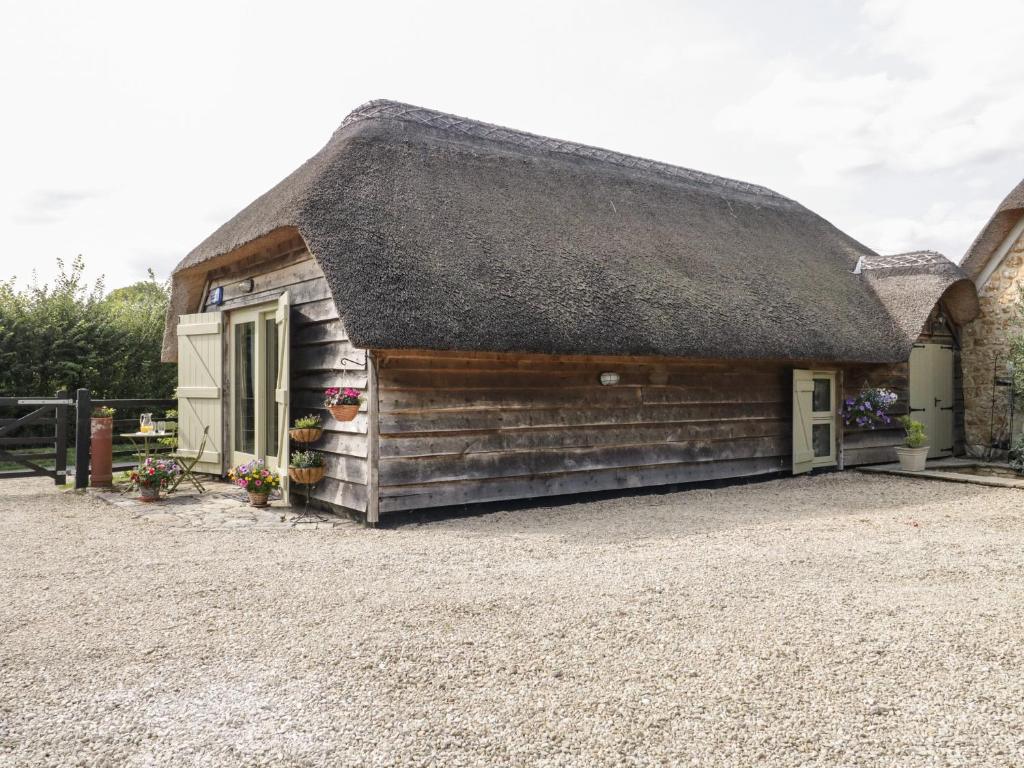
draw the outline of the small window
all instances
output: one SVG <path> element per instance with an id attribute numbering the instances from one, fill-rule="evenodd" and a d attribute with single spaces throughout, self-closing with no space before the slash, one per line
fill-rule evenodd
<path id="1" fill-rule="evenodd" d="M 831 380 L 827 378 L 815 378 L 813 382 L 812 411 L 817 412 L 829 412 L 832 410 L 831 403 Z"/>
<path id="2" fill-rule="evenodd" d="M 817 423 L 812 426 L 812 445 L 815 458 L 826 458 L 830 457 L 832 452 L 831 445 L 831 424 L 827 423 Z"/>

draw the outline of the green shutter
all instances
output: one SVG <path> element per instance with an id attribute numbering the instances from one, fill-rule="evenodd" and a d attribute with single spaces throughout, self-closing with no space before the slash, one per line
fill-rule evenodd
<path id="1" fill-rule="evenodd" d="M 178 345 L 178 452 L 184 455 L 195 455 L 202 440 L 204 428 L 209 427 L 209 434 L 201 460 L 195 467 L 196 471 L 218 475 L 223 473 L 222 433 L 223 429 L 222 413 L 223 355 L 222 320 L 220 311 L 180 316 L 177 329 Z"/>
<path id="2" fill-rule="evenodd" d="M 792 471 L 794 475 L 808 472 L 812 469 L 814 458 L 812 443 L 812 398 L 814 387 L 812 371 L 794 369 L 793 374 L 792 457 Z"/>

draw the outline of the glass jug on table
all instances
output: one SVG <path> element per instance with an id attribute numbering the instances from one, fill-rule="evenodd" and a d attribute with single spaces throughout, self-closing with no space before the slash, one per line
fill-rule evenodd
<path id="1" fill-rule="evenodd" d="M 152 413 L 142 413 L 139 420 L 140 424 L 139 433 L 150 433 L 154 431 L 154 425 L 152 419 Z"/>

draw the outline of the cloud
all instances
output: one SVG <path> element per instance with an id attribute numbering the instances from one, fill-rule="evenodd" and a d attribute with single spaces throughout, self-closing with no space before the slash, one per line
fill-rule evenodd
<path id="1" fill-rule="evenodd" d="M 918 0 L 867 0 L 860 11 L 865 27 L 854 72 L 824 72 L 819 62 L 790 55 L 763 68 L 761 85 L 748 99 L 725 108 L 717 117 L 717 126 L 796 153 L 803 183 L 819 185 L 835 185 L 852 173 L 871 167 L 905 173 L 927 173 L 987 161 L 1018 148 L 1024 125 L 1024 100 L 1018 95 L 1024 64 L 1015 42 L 1024 23 L 1024 3 L 982 0 L 956 13 L 937 13 L 935 3 Z"/>
<path id="2" fill-rule="evenodd" d="M 878 252 L 888 254 L 928 248 L 940 251 L 955 262 L 960 260 L 964 243 L 971 243 L 979 231 L 979 222 L 985 221 L 992 210 L 989 201 L 981 199 L 962 203 L 943 202 L 931 203 L 919 217 L 899 216 L 889 216 L 868 219 L 857 226 L 859 235 L 869 241 Z"/>
<path id="3" fill-rule="evenodd" d="M 35 191 L 24 202 L 21 212 L 14 215 L 14 221 L 19 224 L 51 224 L 65 218 L 70 211 L 82 203 L 101 197 L 100 193 L 94 191 L 78 190 L 57 190 L 52 189 Z"/>

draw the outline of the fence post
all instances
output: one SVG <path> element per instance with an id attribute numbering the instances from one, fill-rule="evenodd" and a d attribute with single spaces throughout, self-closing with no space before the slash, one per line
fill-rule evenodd
<path id="1" fill-rule="evenodd" d="M 68 405 L 58 404 L 55 409 L 55 429 L 54 433 L 55 443 L 55 466 L 54 479 L 56 485 L 63 486 L 67 479 L 67 425 Z M 57 399 L 68 399 L 68 391 L 61 389 L 56 394 Z"/>
<path id="2" fill-rule="evenodd" d="M 75 489 L 84 489 L 88 486 L 89 472 L 89 454 L 91 435 L 90 428 L 91 406 L 91 399 L 89 389 L 79 388 L 76 394 L 76 439 L 75 482 Z"/>

